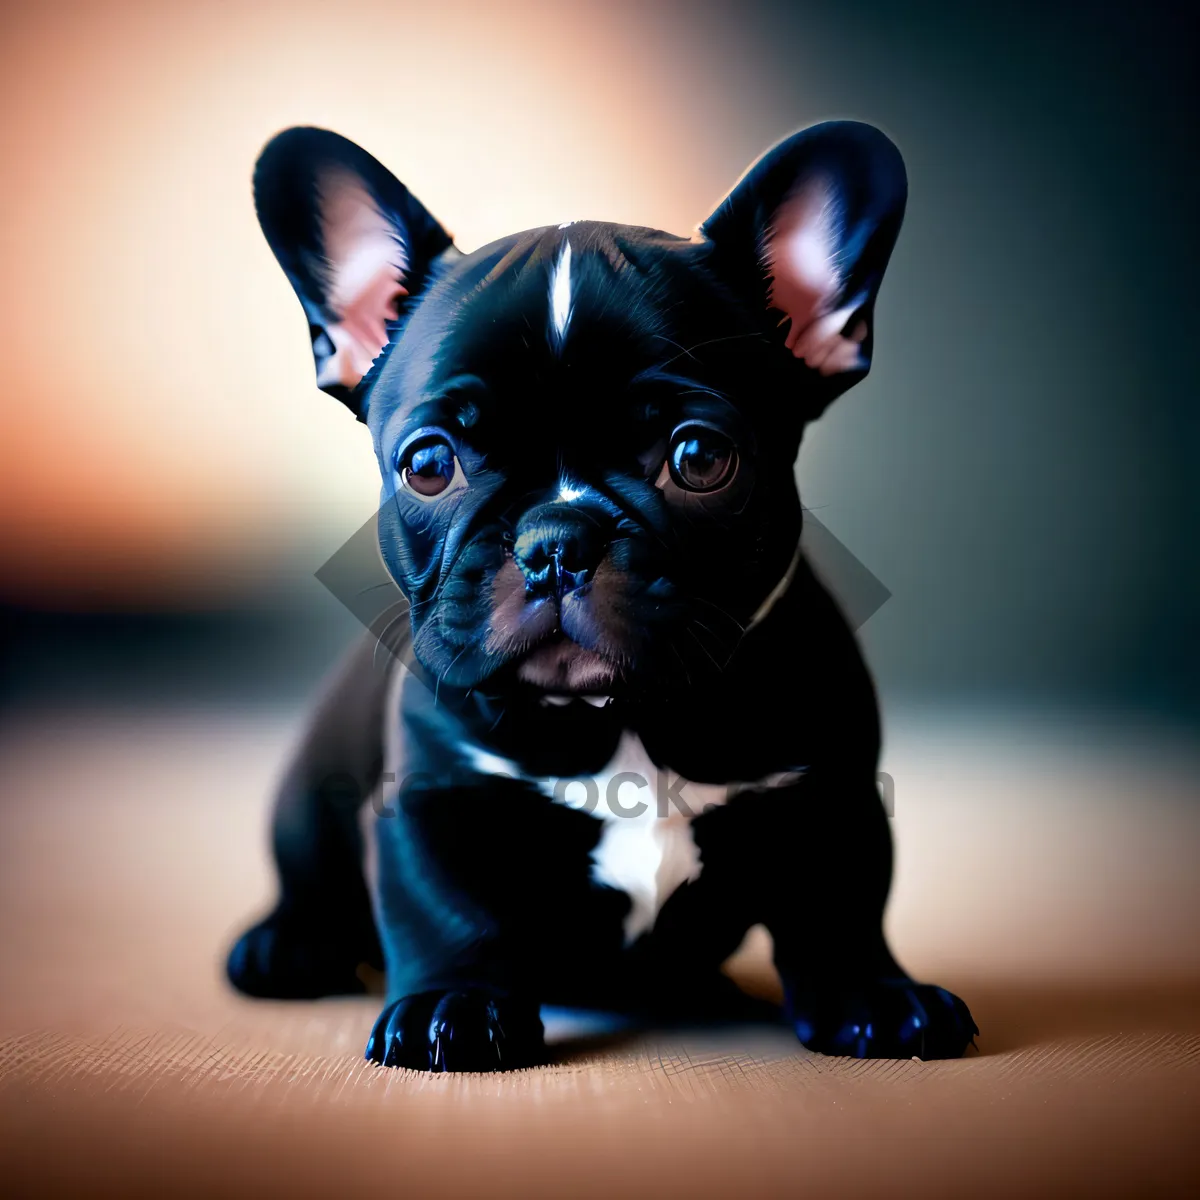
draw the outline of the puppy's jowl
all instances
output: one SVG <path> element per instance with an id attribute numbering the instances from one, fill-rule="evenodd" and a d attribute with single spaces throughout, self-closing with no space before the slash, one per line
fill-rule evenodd
<path id="1" fill-rule="evenodd" d="M 804 1045 L 833 1055 L 959 1056 L 976 1030 L 960 999 L 908 977 L 890 953 L 880 927 L 891 874 L 891 841 L 876 782 L 879 726 L 873 686 L 847 624 L 798 551 L 802 519 L 793 466 L 805 426 L 870 368 L 876 295 L 903 216 L 907 184 L 900 154 L 872 127 L 833 122 L 794 135 L 760 158 L 692 238 L 591 220 L 532 230 L 465 254 L 404 186 L 364 150 L 327 131 L 293 128 L 270 142 L 256 166 L 255 195 L 262 228 L 308 315 L 319 385 L 354 410 L 372 434 L 384 485 L 378 532 L 385 565 L 410 601 L 407 654 L 381 653 L 373 636 L 351 658 L 321 705 L 280 792 L 273 831 L 282 899 L 232 950 L 228 971 L 237 987 L 256 996 L 307 997 L 362 990 L 363 963 L 385 966 L 389 996 L 366 1049 L 374 1061 L 426 1070 L 486 1070 L 527 1065 L 543 1058 L 541 1003 L 686 1020 L 733 1016 L 749 1007 L 717 969 L 755 922 L 771 931 L 787 1016 Z M 349 776 L 378 786 L 371 805 L 329 782 Z M 663 775 L 684 803 L 659 803 Z"/>

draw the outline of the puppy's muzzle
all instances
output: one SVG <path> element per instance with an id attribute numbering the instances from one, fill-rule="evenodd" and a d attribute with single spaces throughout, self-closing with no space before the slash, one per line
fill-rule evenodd
<path id="1" fill-rule="evenodd" d="M 609 545 L 608 517 L 578 506 L 559 503 L 547 503 L 529 510 L 519 522 L 513 549 L 514 560 L 524 577 L 527 596 L 536 597 L 553 597 L 559 601 L 565 594 L 583 586 L 592 579 Z"/>

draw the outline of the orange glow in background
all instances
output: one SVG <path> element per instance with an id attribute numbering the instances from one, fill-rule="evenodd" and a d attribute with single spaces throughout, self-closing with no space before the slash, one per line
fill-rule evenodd
<path id="1" fill-rule="evenodd" d="M 94 3 L 7 3 L 0 46 L 3 391 L 0 412 L 0 608 L 273 611 L 287 599 L 327 617 L 329 596 L 312 575 L 376 510 L 379 474 L 365 430 L 316 386 L 303 313 L 256 226 L 249 180 L 261 145 L 287 125 L 318 123 L 358 141 L 407 183 L 466 251 L 518 229 L 593 217 L 689 233 L 757 156 L 792 130 L 832 117 L 872 121 L 895 139 L 909 167 L 910 207 L 879 299 L 873 372 L 807 432 L 799 468 L 804 503 L 894 594 L 863 634 L 883 689 L 1001 691 L 1193 705 L 1195 676 L 1178 652 L 1176 632 L 1194 620 L 1193 524 L 1186 513 L 1196 412 L 1191 348 L 1162 322 L 1194 308 L 1195 229 L 1185 40 L 1157 7 L 1118 8 L 1086 23 L 1067 5 L 1027 23 L 1000 7 L 870 6 L 862 13 L 784 0 L 429 4 L 410 1 Z"/>
<path id="2" fill-rule="evenodd" d="M 0 325 L 6 345 L 0 483 L 0 594 L 29 603 L 86 607 L 157 602 L 197 604 L 271 574 L 312 539 L 331 550 L 374 510 L 379 477 L 364 429 L 315 388 L 304 319 L 258 230 L 249 189 L 252 164 L 263 142 L 285 125 L 318 123 L 356 140 L 396 172 L 468 250 L 519 229 L 585 216 L 658 226 L 687 234 L 764 145 L 789 129 L 738 130 L 758 86 L 751 62 L 719 62 L 720 38 L 696 35 L 679 9 L 583 3 L 494 5 L 370 3 L 162 5 L 100 3 L 38 6 L 7 13 L 0 73 L 4 183 L 0 206 L 5 274 Z"/>

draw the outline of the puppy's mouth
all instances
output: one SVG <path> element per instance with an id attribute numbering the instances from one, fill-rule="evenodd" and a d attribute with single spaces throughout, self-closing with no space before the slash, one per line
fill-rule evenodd
<path id="1" fill-rule="evenodd" d="M 558 632 L 531 650 L 517 665 L 516 675 L 519 680 L 543 690 L 548 703 L 568 703 L 575 696 L 599 705 L 606 702 L 617 675 L 616 666 L 611 660 L 595 651 L 586 649 Z"/>
<path id="2" fill-rule="evenodd" d="M 495 576 L 492 585 L 492 611 L 485 643 L 487 651 L 508 663 L 500 670 L 506 677 L 541 692 L 551 705 L 561 696 L 568 702 L 573 698 L 607 699 L 621 674 L 618 653 L 606 652 L 611 636 L 595 618 L 592 607 L 594 583 L 560 601 L 550 597 L 529 598 L 525 581 L 510 558 Z"/>

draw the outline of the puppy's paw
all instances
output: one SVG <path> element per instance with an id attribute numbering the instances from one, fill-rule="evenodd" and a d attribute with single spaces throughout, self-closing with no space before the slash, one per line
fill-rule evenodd
<path id="1" fill-rule="evenodd" d="M 405 997 L 385 1007 L 377 1021 L 366 1048 L 365 1058 L 380 1064 L 434 1072 L 486 1072 L 527 1067 L 542 1061 L 544 1053 L 543 1028 L 536 1004 L 477 989 L 454 992 L 428 992 Z"/>
<path id="2" fill-rule="evenodd" d="M 330 995 L 364 994 L 369 970 L 381 967 L 382 956 L 373 932 L 310 922 L 298 916 L 276 912 L 245 932 L 231 948 L 225 968 L 231 984 L 245 994 L 260 998 L 289 999 L 313 999 Z"/>
<path id="3" fill-rule="evenodd" d="M 900 979 L 880 981 L 856 990 L 819 995 L 807 1002 L 794 1004 L 793 1023 L 799 1038 L 806 1047 L 824 1054 L 860 1058 L 905 1058 L 936 1059 L 961 1057 L 979 1031 L 964 1001 L 940 987 Z"/>

